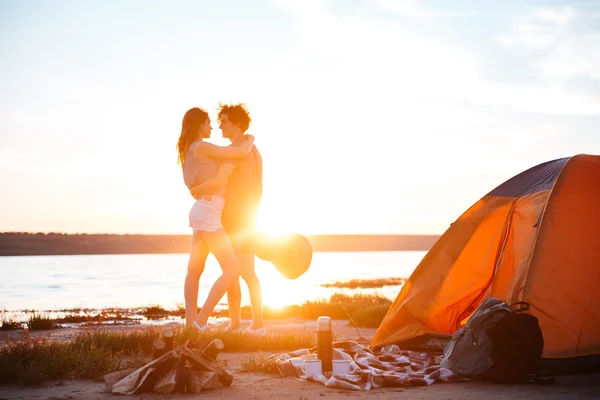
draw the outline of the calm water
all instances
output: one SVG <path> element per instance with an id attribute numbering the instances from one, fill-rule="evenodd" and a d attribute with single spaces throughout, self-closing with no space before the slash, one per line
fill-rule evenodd
<path id="1" fill-rule="evenodd" d="M 187 263 L 188 254 L 154 254 L 148 255 L 37 256 L 19 257 L 0 257 L 0 310 L 14 311 L 21 310 L 59 310 L 63 309 L 119 307 L 128 308 L 159 305 L 167 309 L 174 309 L 183 303 L 183 284 Z M 320 284 L 353 279 L 363 279 L 397 277 L 408 277 L 427 252 L 409 252 L 315 253 L 310 269 L 301 277 L 293 281 L 283 278 L 270 263 L 257 259 L 256 264 L 257 273 L 263 286 L 264 304 L 274 306 L 300 303 L 318 298 L 327 298 L 335 292 L 357 293 L 357 290 L 321 287 Z M 210 255 L 200 285 L 199 304 L 202 304 L 212 284 L 218 276 L 220 269 L 215 259 Z M 398 294 L 399 286 L 390 286 L 377 289 L 359 290 L 368 293 L 377 292 L 392 299 Z M 242 281 L 243 304 L 249 304 L 247 289 Z M 220 305 L 226 305 L 225 296 Z"/>

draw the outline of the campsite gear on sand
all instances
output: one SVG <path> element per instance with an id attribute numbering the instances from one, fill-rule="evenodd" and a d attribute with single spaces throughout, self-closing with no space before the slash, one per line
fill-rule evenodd
<path id="1" fill-rule="evenodd" d="M 515 383 L 536 382 L 536 373 L 538 369 L 538 364 L 543 351 L 543 339 L 537 318 L 522 312 L 529 310 L 529 305 L 523 302 L 514 304 L 512 309 L 506 302 L 493 298 L 487 298 L 467 322 L 464 328 L 460 328 L 454 335 L 444 350 L 444 357 L 439 365 L 462 376 L 472 378 L 479 378 L 500 383 Z"/>
<path id="2" fill-rule="evenodd" d="M 303 368 L 304 364 L 306 360 L 302 358 L 298 357 L 294 357 L 289 360 L 291 364 L 297 367 Z"/>
<path id="3" fill-rule="evenodd" d="M 332 374 L 335 375 L 346 375 L 350 374 L 350 360 L 333 360 Z"/>
<path id="4" fill-rule="evenodd" d="M 306 360 L 303 364 L 302 370 L 304 375 L 309 377 L 312 376 L 318 375 L 323 373 L 322 368 L 322 361 L 320 360 Z"/>
<path id="5" fill-rule="evenodd" d="M 274 362 L 281 376 L 297 377 L 311 383 L 318 383 L 330 388 L 361 391 L 368 391 L 379 388 L 427 386 L 440 382 L 467 382 L 473 380 L 459 376 L 450 370 L 440 367 L 440 356 L 435 354 L 402 350 L 396 345 L 389 345 L 375 351 L 354 341 L 338 341 L 333 343 L 334 359 L 347 361 L 349 365 L 349 374 L 339 375 L 324 373 L 312 376 L 306 376 L 303 369 L 294 365 L 294 358 L 312 351 L 312 349 L 301 349 L 291 352 L 272 355 L 267 359 Z"/>
<path id="6" fill-rule="evenodd" d="M 331 318 L 326 316 L 320 316 L 317 321 L 317 358 L 322 361 L 322 373 L 332 372 L 333 349 L 332 330 Z"/>
<path id="7" fill-rule="evenodd" d="M 311 264 L 313 251 L 312 246 L 308 239 L 304 236 L 299 234 L 293 234 L 275 237 L 266 235 L 258 232 L 253 239 L 251 245 L 254 252 L 258 258 L 272 263 L 280 274 L 286 278 L 291 280 L 296 279 L 305 273 Z"/>
<path id="8" fill-rule="evenodd" d="M 372 339 L 371 348 L 395 343 L 405 349 L 405 342 L 430 334 L 452 334 L 461 327 L 482 301 L 490 297 L 500 299 L 510 304 L 523 300 L 531 305 L 528 314 L 537 317 L 545 341 L 541 364 L 552 362 L 554 371 L 565 365 L 576 365 L 571 361 L 600 360 L 600 234 L 600 156 L 583 154 L 540 164 L 513 177 L 481 198 L 455 221 L 428 252 L 403 286 Z"/>

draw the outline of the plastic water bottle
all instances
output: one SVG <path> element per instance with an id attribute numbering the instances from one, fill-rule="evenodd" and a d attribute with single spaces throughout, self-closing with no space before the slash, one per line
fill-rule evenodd
<path id="1" fill-rule="evenodd" d="M 333 348 L 332 341 L 332 334 L 331 319 L 325 315 L 318 318 L 317 325 L 317 357 L 322 361 L 322 371 L 323 373 L 332 371 Z"/>

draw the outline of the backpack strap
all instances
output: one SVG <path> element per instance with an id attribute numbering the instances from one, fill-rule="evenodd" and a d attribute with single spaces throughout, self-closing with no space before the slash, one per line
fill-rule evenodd
<path id="1" fill-rule="evenodd" d="M 529 310 L 530 308 L 530 304 L 526 302 L 520 301 L 522 302 L 516 302 L 510 305 L 510 307 L 514 313 L 521 313 Z"/>

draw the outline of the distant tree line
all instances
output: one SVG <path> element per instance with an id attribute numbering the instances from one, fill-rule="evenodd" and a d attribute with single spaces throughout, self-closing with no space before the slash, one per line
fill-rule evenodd
<path id="1" fill-rule="evenodd" d="M 186 253 L 190 251 L 191 235 L 152 235 L 130 234 L 68 234 L 57 232 L 0 232 L 0 256 L 51 255 L 115 254 L 153 254 Z M 428 250 L 438 239 L 439 235 L 307 235 L 315 252 L 338 251 L 342 252 L 361 251 L 391 251 L 414 250 Z"/>

